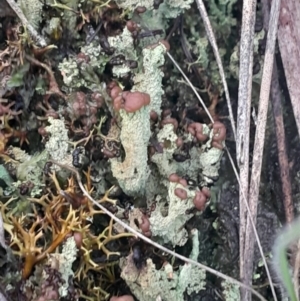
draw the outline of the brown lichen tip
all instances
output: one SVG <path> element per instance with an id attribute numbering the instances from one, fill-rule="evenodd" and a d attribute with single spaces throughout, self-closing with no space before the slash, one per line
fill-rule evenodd
<path id="1" fill-rule="evenodd" d="M 187 199 L 187 191 L 185 189 L 181 188 L 176 188 L 174 192 L 174 194 L 178 197 L 183 200 Z"/>
<path id="2" fill-rule="evenodd" d="M 141 109 L 142 107 L 150 104 L 150 95 L 146 93 L 140 92 L 135 92 L 125 91 L 119 96 L 114 99 L 114 108 L 117 110 L 123 109 L 128 113 L 133 113 Z"/>
<path id="3" fill-rule="evenodd" d="M 130 20 L 126 22 L 127 29 L 131 32 L 133 32 L 137 30 L 138 28 L 138 27 L 137 23 L 131 20 Z"/>
<path id="4" fill-rule="evenodd" d="M 180 179 L 180 178 L 176 173 L 172 173 L 169 177 L 169 181 L 171 182 L 178 183 Z"/>
<path id="5" fill-rule="evenodd" d="M 226 138 L 226 128 L 224 124 L 218 121 L 216 121 L 213 125 L 213 131 L 212 146 L 214 147 L 222 150 L 223 149 L 223 145 L 222 143 Z"/>
<path id="6" fill-rule="evenodd" d="M 149 218 L 145 215 L 143 215 L 141 219 L 142 220 L 139 224 L 139 227 L 144 235 L 147 237 L 151 237 L 152 234 L 150 228 L 150 223 Z"/>
<path id="7" fill-rule="evenodd" d="M 203 187 L 201 191 L 196 191 L 196 194 L 193 200 L 194 205 L 197 210 L 202 211 L 204 210 L 208 199 L 209 199 L 211 195 L 210 191 L 208 187 Z"/>
<path id="8" fill-rule="evenodd" d="M 188 127 L 187 131 L 193 135 L 193 136 L 197 138 L 197 140 L 203 142 L 207 140 L 208 136 L 204 134 L 203 133 L 203 125 L 201 123 L 193 122 Z"/>

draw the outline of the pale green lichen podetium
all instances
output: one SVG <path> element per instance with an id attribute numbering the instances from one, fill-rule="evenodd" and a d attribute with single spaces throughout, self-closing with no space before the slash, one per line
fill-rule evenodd
<path id="1" fill-rule="evenodd" d="M 126 194 L 132 196 L 143 195 L 145 192 L 145 188 L 149 173 L 147 147 L 151 135 L 150 124 L 150 120 L 149 116 L 152 109 L 158 113 L 160 112 L 161 98 L 163 92 L 161 85 L 163 74 L 160 69 L 164 62 L 164 55 L 166 51 L 164 45 L 158 44 L 155 48 L 143 50 L 143 72 L 135 76 L 134 80 L 135 84 L 132 91 L 136 91 L 148 93 L 151 99 L 150 105 L 143 107 L 139 110 L 133 113 L 128 113 L 120 109 L 121 125 L 120 139 L 125 151 L 125 158 L 122 163 L 117 157 L 110 160 L 113 174 L 117 179 L 120 186 Z"/>

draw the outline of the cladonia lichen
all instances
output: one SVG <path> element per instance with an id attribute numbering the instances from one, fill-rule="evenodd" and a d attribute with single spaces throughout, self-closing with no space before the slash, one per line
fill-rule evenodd
<path id="1" fill-rule="evenodd" d="M 126 156 L 123 162 L 121 162 L 116 158 L 111 159 L 111 167 L 113 175 L 117 179 L 120 186 L 126 194 L 133 196 L 143 194 L 145 189 L 146 182 L 149 175 L 149 169 L 147 163 L 148 156 L 147 153 L 147 146 L 151 133 L 150 128 L 149 111 L 149 107 L 144 107 L 134 113 L 127 113 L 121 109 L 120 114 L 122 121 L 120 137 Z"/>
<path id="2" fill-rule="evenodd" d="M 134 61 L 138 59 L 136 52 L 134 48 L 134 41 L 132 35 L 132 33 L 125 27 L 123 31 L 120 35 L 113 37 L 109 37 L 108 39 L 110 46 L 116 49 L 114 55 L 120 55 L 124 56 L 126 60 L 134 60 Z M 118 77 L 121 77 L 129 73 L 132 70 L 124 63 L 119 65 L 113 66 L 113 74 Z"/>
<path id="3" fill-rule="evenodd" d="M 63 246 L 61 253 L 55 253 L 50 255 L 50 261 L 54 259 L 57 260 L 59 265 L 58 270 L 61 274 L 61 276 L 64 281 L 64 282 L 59 288 L 59 293 L 61 297 L 63 297 L 67 296 L 68 292 L 69 282 L 69 278 L 74 276 L 74 271 L 73 273 L 72 267 L 73 263 L 76 259 L 78 249 L 77 249 L 74 237 L 70 236 L 66 241 Z"/>
<path id="4" fill-rule="evenodd" d="M 51 158 L 59 162 L 64 161 L 67 155 L 69 146 L 68 141 L 68 133 L 66 128 L 65 127 L 64 119 L 63 118 L 59 119 L 55 119 L 49 116 L 48 121 L 51 124 L 45 128 L 46 131 L 49 135 L 49 140 L 46 142 L 45 147 Z"/>
<path id="5" fill-rule="evenodd" d="M 151 136 L 150 123 L 150 109 L 160 111 L 162 90 L 161 87 L 162 73 L 159 68 L 164 61 L 164 54 L 166 50 L 164 46 L 160 44 L 157 47 L 143 50 L 143 62 L 144 72 L 137 75 L 134 79 L 135 84 L 131 91 L 145 92 L 149 94 L 151 100 L 150 105 L 142 107 L 141 109 L 133 113 L 128 113 L 120 109 L 121 124 L 120 139 L 125 152 L 125 160 L 122 162 L 117 158 L 110 159 L 113 176 L 118 180 L 120 186 L 126 194 L 133 196 L 144 194 L 146 184 L 149 174 L 147 146 Z"/>
<path id="6" fill-rule="evenodd" d="M 22 10 L 28 21 L 35 29 L 38 29 L 39 28 L 39 24 L 42 20 L 42 11 L 43 5 L 42 1 L 36 0 L 18 0 L 18 4 Z"/>
<path id="7" fill-rule="evenodd" d="M 155 301 L 159 300 L 170 301 L 180 301 L 184 300 L 184 295 L 186 292 L 189 296 L 193 293 L 197 293 L 205 288 L 205 281 L 206 275 L 205 271 L 191 264 L 185 264 L 176 271 L 174 271 L 171 264 L 167 263 L 159 270 L 156 269 L 155 265 L 149 257 L 146 262 L 145 266 L 139 271 L 134 264 L 131 253 L 126 259 L 121 260 L 120 264 L 122 271 L 121 276 L 126 282 L 129 287 L 138 300 L 149 301 Z M 197 260 L 199 250 L 198 231 L 193 229 L 192 234 L 192 238 L 193 246 L 191 254 L 192 259 Z"/>
<path id="8" fill-rule="evenodd" d="M 162 83 L 163 73 L 160 69 L 163 65 L 165 60 L 163 55 L 166 53 L 166 49 L 163 44 L 159 44 L 154 48 L 144 48 L 142 52 L 143 58 L 143 72 L 139 73 L 135 75 L 134 80 L 135 84 L 132 91 L 138 91 L 147 93 L 150 95 L 151 101 L 149 108 L 150 112 L 152 110 L 159 115 L 161 111 L 161 99 L 163 94 Z"/>
<path id="9" fill-rule="evenodd" d="M 153 236 L 157 241 L 161 241 L 161 243 L 170 243 L 174 246 L 178 245 L 183 246 L 186 242 L 188 238 L 188 234 L 184 226 L 187 221 L 194 215 L 186 212 L 194 207 L 193 200 L 195 195 L 195 191 L 191 191 L 180 184 L 176 183 L 168 182 L 168 195 L 166 199 L 160 198 L 162 197 L 157 197 L 155 210 L 151 213 L 151 217 L 149 218 L 151 226 L 150 229 Z M 183 200 L 175 195 L 175 189 L 178 188 L 185 190 L 187 193 L 187 199 Z"/>

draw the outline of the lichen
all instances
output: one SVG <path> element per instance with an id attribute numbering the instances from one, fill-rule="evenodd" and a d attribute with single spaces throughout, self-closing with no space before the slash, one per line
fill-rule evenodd
<path id="1" fill-rule="evenodd" d="M 128 113 L 123 110 L 120 110 L 121 123 L 120 138 L 122 144 L 125 152 L 125 158 L 123 162 L 116 158 L 110 159 L 113 176 L 117 179 L 120 186 L 126 194 L 133 196 L 144 194 L 146 184 L 149 174 L 147 146 L 151 136 L 150 123 L 150 110 L 153 109 L 160 112 L 162 90 L 161 87 L 162 73 L 159 68 L 164 61 L 164 54 L 166 50 L 163 45 L 158 45 L 157 47 L 143 50 L 143 62 L 144 72 L 134 77 L 135 84 L 131 91 L 138 91 L 148 93 L 151 99 L 150 105 L 143 107 L 134 113 Z"/>
<path id="2" fill-rule="evenodd" d="M 110 46 L 115 48 L 116 49 L 114 55 L 115 56 L 120 55 L 124 56 L 126 60 L 137 60 L 138 58 L 136 52 L 134 48 L 134 41 L 132 35 L 132 33 L 125 27 L 123 31 L 120 35 L 113 37 L 109 37 L 108 40 Z M 113 66 L 113 74 L 118 77 L 121 77 L 129 73 L 131 70 L 127 65 L 123 63 L 124 64 Z"/>
<path id="3" fill-rule="evenodd" d="M 157 45 L 154 49 L 144 48 L 142 52 L 143 60 L 143 72 L 139 73 L 135 75 L 134 80 L 135 84 L 132 91 L 137 91 L 144 92 L 150 94 L 151 102 L 149 106 L 150 111 L 152 110 L 160 116 L 161 110 L 161 99 L 163 94 L 162 83 L 163 73 L 160 69 L 163 65 L 165 60 L 164 55 L 166 52 L 166 47 L 162 44 Z"/>
<path id="4" fill-rule="evenodd" d="M 70 236 L 66 241 L 63 246 L 61 253 L 55 253 L 50 255 L 50 257 L 49 262 L 53 258 L 57 260 L 59 264 L 58 270 L 61 274 L 64 281 L 64 282 L 59 288 L 59 293 L 61 297 L 63 297 L 67 296 L 68 292 L 69 282 L 70 277 L 73 278 L 74 274 L 72 267 L 73 263 L 76 259 L 78 249 L 77 249 L 74 237 Z"/>
<path id="5" fill-rule="evenodd" d="M 222 282 L 223 294 L 226 301 L 237 301 L 241 300 L 239 286 L 230 282 L 226 280 L 225 280 L 223 281 Z"/>
<path id="6" fill-rule="evenodd" d="M 40 195 L 42 190 L 45 185 L 42 180 L 43 169 L 45 164 L 48 159 L 48 152 L 44 151 L 40 153 L 37 153 L 31 156 L 24 151 L 19 148 L 15 147 L 11 147 L 7 152 L 16 159 L 10 163 L 16 170 L 16 176 L 17 180 L 11 184 L 11 189 L 13 186 L 15 190 L 18 187 L 23 184 L 30 183 L 34 185 L 30 192 L 31 197 L 34 197 Z"/>
<path id="7" fill-rule="evenodd" d="M 171 264 L 167 263 L 162 269 L 157 270 L 151 259 L 147 259 L 146 264 L 141 270 L 138 270 L 134 264 L 132 258 L 132 253 L 127 258 L 121 260 L 120 264 L 122 271 L 121 276 L 126 282 L 129 287 L 138 300 L 149 301 L 163 300 L 166 301 L 183 301 L 185 292 L 190 295 L 192 293 L 196 293 L 205 288 L 205 278 L 206 276 L 205 271 L 191 264 L 185 264 L 184 266 L 180 267 L 178 271 L 173 271 Z M 190 256 L 194 259 L 198 258 L 199 250 L 198 231 L 194 230 L 192 233 L 193 248 Z"/>
<path id="8" fill-rule="evenodd" d="M 198 161 L 203 179 L 207 184 L 212 184 L 214 180 L 214 179 L 218 178 L 219 173 L 218 173 L 220 166 L 220 161 L 222 157 L 223 153 L 223 151 L 217 148 L 213 147 L 211 147 L 211 142 L 213 131 L 211 131 L 210 140 L 205 143 L 205 144 L 200 147 Z"/>
<path id="9" fill-rule="evenodd" d="M 94 41 L 88 45 L 83 46 L 81 49 L 81 53 L 85 55 L 89 58 L 88 61 L 82 60 L 79 64 L 78 58 L 74 57 L 66 58 L 60 63 L 59 63 L 58 67 L 62 74 L 64 83 L 71 91 L 77 88 L 82 87 L 90 88 L 92 90 L 94 84 L 101 85 L 97 74 L 101 74 L 110 58 L 110 57 L 102 52 L 102 49 L 98 42 Z"/>
<path id="10" fill-rule="evenodd" d="M 167 124 L 161 129 L 157 135 L 158 142 L 164 144 L 163 153 L 156 153 L 152 156 L 151 161 L 156 164 L 161 176 L 164 178 L 168 178 L 169 174 L 176 173 L 181 176 L 187 176 L 191 179 L 197 179 L 201 170 L 201 177 L 203 181 L 203 185 L 211 184 L 214 178 L 218 178 L 218 172 L 223 151 L 217 148 L 211 147 L 213 132 L 207 125 L 203 124 L 203 133 L 210 137 L 208 141 L 200 146 L 194 146 L 190 149 L 189 154 L 190 158 L 189 158 L 183 162 L 178 162 L 174 160 L 173 156 L 177 148 L 176 143 L 177 136 L 174 132 L 173 125 Z M 189 135 L 185 137 L 186 141 L 191 141 L 192 137 Z"/>
<path id="11" fill-rule="evenodd" d="M 158 168 L 160 173 L 164 178 L 168 178 L 170 174 L 177 172 L 178 168 L 178 164 L 173 158 L 174 153 L 177 148 L 176 141 L 178 137 L 177 136 L 174 131 L 174 128 L 172 124 L 166 124 L 159 132 L 157 135 L 158 142 L 163 144 L 164 148 L 162 153 L 156 153 L 151 157 L 151 161 L 156 164 Z"/>
<path id="12" fill-rule="evenodd" d="M 41 1 L 37 0 L 18 0 L 18 4 L 22 10 L 28 21 L 35 29 L 39 29 L 39 25 L 42 20 L 42 12 L 43 4 Z"/>
<path id="13" fill-rule="evenodd" d="M 166 199 L 159 197 L 156 198 L 156 206 L 149 219 L 151 224 L 150 229 L 154 238 L 158 241 L 162 243 L 170 243 L 174 246 L 178 245 L 183 246 L 186 242 L 188 238 L 188 234 L 184 226 L 187 221 L 194 215 L 186 212 L 194 207 L 193 199 L 195 195 L 195 191 L 187 189 L 179 183 L 166 182 L 168 186 L 168 195 Z M 175 195 L 175 188 L 181 188 L 187 192 L 187 199 L 183 200 Z M 167 210 L 164 214 L 161 213 Z"/>
<path id="14" fill-rule="evenodd" d="M 120 114 L 122 120 L 122 124 L 120 136 L 120 139 L 124 149 L 126 156 L 123 162 L 121 162 L 116 158 L 110 159 L 112 172 L 114 176 L 125 193 L 132 196 L 144 194 L 147 179 L 149 175 L 149 170 L 147 162 L 148 157 L 147 152 L 147 147 L 149 139 L 151 135 L 149 114 L 150 114 L 148 107 L 144 107 L 134 113 L 127 113 L 121 109 Z"/>
<path id="15" fill-rule="evenodd" d="M 121 54 L 125 56 L 127 60 L 128 59 L 136 60 L 137 59 L 137 55 L 133 45 L 134 39 L 133 41 L 132 33 L 125 27 L 121 34 L 113 37 L 109 37 L 108 40 L 110 46 L 115 48 L 115 55 Z"/>
<path id="16" fill-rule="evenodd" d="M 166 3 L 162 3 L 159 8 L 159 10 L 164 12 L 166 14 L 171 14 L 167 17 L 169 18 L 174 18 L 180 14 L 184 9 L 188 9 L 193 1 L 191 0 L 167 0 Z M 125 8 L 133 11 L 136 8 L 140 6 L 144 7 L 148 10 L 153 10 L 154 4 L 154 0 L 120 0 L 116 1 L 119 7 Z"/>
<path id="17" fill-rule="evenodd" d="M 59 162 L 60 162 L 64 161 L 67 155 L 69 146 L 68 141 L 69 141 L 68 136 L 68 132 L 66 128 L 65 127 L 64 119 L 63 118 L 59 119 L 55 119 L 49 116 L 48 121 L 51 124 L 45 128 L 45 129 L 49 135 L 49 140 L 46 142 L 45 147 L 46 151 L 48 152 L 51 158 Z"/>

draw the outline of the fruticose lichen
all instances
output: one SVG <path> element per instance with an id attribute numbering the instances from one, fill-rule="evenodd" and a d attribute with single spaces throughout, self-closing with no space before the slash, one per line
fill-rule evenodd
<path id="1" fill-rule="evenodd" d="M 237 301 L 241 300 L 239 286 L 230 282 L 226 280 L 225 280 L 223 281 L 222 282 L 223 294 L 226 301 Z"/>
<path id="2" fill-rule="evenodd" d="M 187 221 L 194 215 L 186 213 L 194 207 L 193 200 L 195 195 L 195 191 L 190 191 L 180 184 L 170 182 L 168 189 L 168 195 L 166 199 L 162 199 L 161 197 L 156 197 L 156 206 L 155 210 L 151 213 L 151 217 L 149 218 L 151 226 L 150 229 L 154 238 L 162 243 L 170 243 L 174 246 L 178 245 L 183 246 L 186 242 L 188 238 L 188 233 L 184 226 Z M 174 194 L 176 188 L 184 189 L 187 193 L 187 199 L 183 200 Z M 166 208 L 166 203 L 168 205 Z"/>
<path id="3" fill-rule="evenodd" d="M 54 119 L 51 117 L 48 118 L 50 125 L 45 128 L 45 129 L 49 135 L 49 140 L 45 143 L 45 148 L 49 155 L 51 159 L 55 160 L 59 162 L 64 162 L 69 155 L 68 154 L 69 145 L 68 140 L 69 142 L 67 129 L 65 127 L 64 120 L 63 118 L 59 119 Z"/>
<path id="4" fill-rule="evenodd" d="M 106 55 L 100 45 L 98 41 L 94 41 L 88 45 L 82 46 L 81 50 L 81 54 L 85 58 L 78 57 L 74 57 L 66 58 L 60 63 L 59 63 L 58 67 L 61 72 L 65 84 L 71 91 L 77 89 L 81 87 L 86 87 L 91 89 L 94 84 L 101 85 L 97 74 L 101 74 L 104 70 L 105 66 L 109 60 L 111 56 Z"/>
<path id="5" fill-rule="evenodd" d="M 164 63 L 164 54 L 166 50 L 163 44 L 158 44 L 154 49 L 143 49 L 143 62 L 144 72 L 138 75 L 134 78 L 135 84 L 132 91 L 146 92 L 150 95 L 151 101 L 149 106 L 145 106 L 133 113 L 128 113 L 123 110 L 120 110 L 121 123 L 120 140 L 125 151 L 125 158 L 123 162 L 116 158 L 111 159 L 111 167 L 113 175 L 116 177 L 120 186 L 126 194 L 133 196 L 138 195 L 143 195 L 145 191 L 146 182 L 148 178 L 149 174 L 147 146 L 151 136 L 150 123 L 150 111 L 152 107 L 155 110 L 160 110 L 162 92 L 161 87 L 162 71 L 158 68 Z M 156 85 L 154 89 L 154 84 Z"/>
<path id="6" fill-rule="evenodd" d="M 110 46 L 115 48 L 116 49 L 114 55 L 120 55 L 124 56 L 126 60 L 137 60 L 138 58 L 135 50 L 134 49 L 134 41 L 132 35 L 132 33 L 125 27 L 123 31 L 120 35 L 113 37 L 109 37 L 108 40 Z M 131 70 L 125 63 L 119 65 L 113 66 L 113 74 L 118 77 L 121 77 L 129 73 Z"/>
<path id="7" fill-rule="evenodd" d="M 32 183 L 33 188 L 30 191 L 31 198 L 41 194 L 41 192 L 43 187 L 45 186 L 42 180 L 42 174 L 44 165 L 48 159 L 48 153 L 45 151 L 36 154 L 32 156 L 28 154 L 24 151 L 19 148 L 15 147 L 10 147 L 8 153 L 16 159 L 10 163 L 16 171 L 16 176 L 17 180 L 10 186 L 15 189 L 21 185 L 28 183 Z"/>
<path id="8" fill-rule="evenodd" d="M 22 10 L 28 21 L 35 29 L 38 29 L 39 28 L 39 24 L 42 20 L 42 12 L 43 4 L 41 1 L 37 0 L 18 0 L 18 4 Z"/>
<path id="9" fill-rule="evenodd" d="M 121 277 L 126 281 L 132 292 L 137 298 L 138 300 L 149 301 L 163 300 L 166 301 L 180 301 L 184 300 L 184 295 L 185 291 L 189 295 L 193 293 L 196 293 L 205 288 L 205 280 L 206 276 L 205 271 L 191 264 L 186 264 L 182 266 L 176 271 L 174 271 L 171 264 L 166 262 L 165 266 L 158 270 L 156 269 L 154 264 L 151 259 L 147 259 L 145 266 L 140 270 L 137 269 L 133 262 L 132 255 L 129 255 L 126 259 L 122 259 L 120 264 L 122 271 Z M 190 258 L 196 260 L 199 253 L 198 231 L 193 229 L 192 234 L 193 248 L 191 252 Z"/>
<path id="10" fill-rule="evenodd" d="M 73 262 L 76 260 L 78 249 L 76 245 L 74 237 L 73 236 L 69 238 L 68 238 L 64 244 L 61 253 L 50 254 L 50 260 L 49 258 L 50 264 L 53 259 L 58 261 L 58 270 L 61 274 L 64 281 L 64 282 L 59 288 L 59 293 L 61 297 L 65 297 L 68 293 L 69 281 L 70 277 L 72 279 L 74 275 L 74 273 L 72 269 Z"/>

